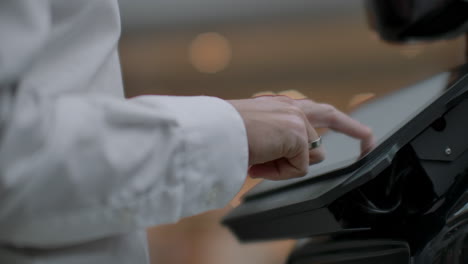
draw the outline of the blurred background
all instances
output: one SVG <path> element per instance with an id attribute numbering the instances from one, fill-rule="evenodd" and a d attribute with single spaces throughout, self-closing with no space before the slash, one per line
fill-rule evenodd
<path id="1" fill-rule="evenodd" d="M 238 0 L 234 1 L 222 0 L 120 0 L 123 27 L 120 48 L 122 67 L 127 97 L 143 94 L 184 95 L 209 95 L 227 99 L 246 98 L 259 93 L 283 93 L 329 103 L 346 112 L 360 102 L 369 98 L 381 96 L 458 65 L 464 62 L 464 42 L 462 38 L 423 44 L 415 43 L 400 45 L 383 43 L 367 24 L 364 2 L 360 0 Z M 150 250 L 153 263 L 163 264 L 178 263 L 246 263 L 267 264 L 283 263 L 288 253 L 294 245 L 295 241 L 280 241 L 250 244 L 241 244 L 218 222 L 229 209 L 228 207 L 186 219 L 176 224 L 149 229 Z M 249 179 L 243 188 L 241 194 L 258 182 Z M 233 204 L 238 203 L 239 196 Z"/>

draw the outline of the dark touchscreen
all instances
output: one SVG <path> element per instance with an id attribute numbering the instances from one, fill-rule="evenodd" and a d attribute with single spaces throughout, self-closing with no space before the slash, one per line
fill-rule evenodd
<path id="1" fill-rule="evenodd" d="M 444 72 L 426 80 L 405 88 L 399 90 L 381 98 L 372 101 L 364 105 L 352 113 L 351 116 L 356 119 L 372 128 L 376 141 L 376 146 L 383 143 L 387 138 L 404 125 L 445 92 L 451 80 L 451 72 Z M 326 153 L 326 158 L 322 163 L 311 166 L 309 174 L 305 177 L 284 182 L 264 181 L 253 189 L 249 194 L 253 195 L 299 182 L 315 177 L 319 177 L 334 171 L 350 167 L 373 155 L 373 150 L 364 157 L 360 157 L 360 145 L 358 140 L 346 136 L 335 132 L 329 132 L 323 136 L 323 146 Z"/>

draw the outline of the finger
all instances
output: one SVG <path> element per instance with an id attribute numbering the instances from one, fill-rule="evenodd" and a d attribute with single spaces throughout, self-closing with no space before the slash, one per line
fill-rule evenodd
<path id="1" fill-rule="evenodd" d="M 310 150 L 309 151 L 309 165 L 317 164 L 321 162 L 325 159 L 325 154 L 323 148 L 324 147 L 320 147 Z"/>
<path id="2" fill-rule="evenodd" d="M 309 125 L 304 114 L 300 112 L 303 116 L 301 116 L 301 121 L 304 129 L 303 134 L 301 133 L 296 135 L 296 143 L 291 145 L 284 154 L 284 157 L 273 161 L 278 173 L 277 179 L 283 179 L 299 177 L 304 175 L 308 172 L 309 162 L 309 157 L 308 142 L 309 132 L 313 137 L 316 130 L 310 130 L 307 126 Z"/>
<path id="3" fill-rule="evenodd" d="M 307 118 L 305 121 L 306 123 L 308 135 L 308 142 L 307 146 L 309 158 L 309 165 L 315 164 L 319 163 L 323 161 L 325 157 L 323 149 L 323 147 L 317 147 L 319 148 L 309 149 L 309 142 L 312 142 L 320 138 L 317 132 L 308 121 Z"/>
<path id="4" fill-rule="evenodd" d="M 372 150 L 375 146 L 375 140 L 374 136 L 371 136 L 371 138 L 366 140 L 362 140 L 361 143 L 361 156 L 363 156 L 365 155 Z"/>
<path id="5" fill-rule="evenodd" d="M 258 164 L 254 165 L 250 167 L 248 171 L 248 175 L 252 178 L 258 178 L 271 179 L 271 180 L 275 179 L 279 179 L 279 173 L 276 167 L 273 162 L 266 162 L 268 163 Z"/>
<path id="6" fill-rule="evenodd" d="M 283 157 L 286 159 L 282 161 L 280 159 L 277 164 L 283 165 L 278 168 L 283 168 L 287 169 L 291 167 L 297 171 L 306 173 L 308 169 L 310 162 L 309 140 L 314 140 L 318 138 L 318 134 L 308 121 L 306 116 L 302 109 L 294 106 L 288 110 L 293 113 L 297 117 L 294 128 L 291 126 L 291 131 L 290 132 L 294 139 L 289 140 L 289 146 L 285 148 L 286 152 L 285 152 Z M 320 153 L 316 153 L 312 156 L 315 158 Z M 319 162 L 318 160 L 314 158 L 313 163 Z M 289 164 L 282 164 L 285 160 Z M 294 100 L 287 99 L 287 101 L 292 101 Z"/>
<path id="7" fill-rule="evenodd" d="M 316 148 L 312 149 L 309 149 L 309 142 L 315 141 L 315 140 L 319 139 L 319 136 L 317 132 L 311 124 L 308 119 L 306 115 L 302 110 L 301 108 L 298 108 L 301 114 L 307 133 L 307 140 L 305 148 L 307 149 L 309 160 L 309 165 L 315 164 L 320 162 L 324 160 L 324 155 L 323 148 L 321 147 Z"/>
<path id="8" fill-rule="evenodd" d="M 305 175 L 308 171 L 310 161 L 308 145 L 308 141 L 305 137 L 297 153 L 292 152 L 291 154 L 287 153 L 284 158 L 276 160 L 276 162 L 279 172 L 281 178 L 290 178 L 299 177 Z M 290 177 L 287 176 L 291 173 Z"/>
<path id="9" fill-rule="evenodd" d="M 336 131 L 361 140 L 361 153 L 366 153 L 370 151 L 374 146 L 374 141 L 373 134 L 370 128 L 353 119 L 347 115 L 342 112 L 335 109 L 333 111 L 334 113 L 329 114 L 327 123 L 329 128 Z"/>
<path id="10" fill-rule="evenodd" d="M 261 164 L 255 165 L 249 168 L 249 173 L 250 177 L 255 178 L 262 178 L 270 180 L 283 180 L 292 178 L 301 177 L 307 174 L 308 165 L 304 167 L 306 168 L 300 169 L 292 165 L 289 160 L 285 159 L 286 158 L 282 158 L 277 160 Z"/>
<path id="11" fill-rule="evenodd" d="M 326 117 L 327 117 L 326 122 L 327 127 L 350 136 L 358 139 L 365 140 L 369 139 L 372 135 L 371 130 L 366 126 L 338 110 L 334 109 L 333 112 L 329 113 Z"/>
<path id="12" fill-rule="evenodd" d="M 297 105 L 303 110 L 311 124 L 315 127 L 324 127 L 329 128 L 334 130 L 348 135 L 352 137 L 360 139 L 364 139 L 371 135 L 370 129 L 364 125 L 357 121 L 352 118 L 346 114 L 340 111 L 333 106 L 328 104 L 321 104 L 308 100 L 296 100 Z"/>
<path id="13" fill-rule="evenodd" d="M 374 146 L 374 141 L 371 129 L 330 105 L 326 104 L 318 104 L 308 100 L 297 100 L 297 104 L 304 112 L 311 123 L 315 127 L 325 127 L 361 140 L 361 145 L 362 151 L 367 151 Z"/>

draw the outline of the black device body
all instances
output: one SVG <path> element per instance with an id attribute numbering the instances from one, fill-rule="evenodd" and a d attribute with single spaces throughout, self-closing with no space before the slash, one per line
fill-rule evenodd
<path id="1" fill-rule="evenodd" d="M 223 223 L 242 241 L 252 241 L 291 238 L 301 239 L 297 246 L 288 259 L 288 264 L 457 264 L 468 263 L 468 64 L 397 92 L 374 102 L 355 114 L 355 118 L 366 123 L 366 118 L 375 123 L 373 128 L 379 139 L 378 146 L 364 157 L 349 156 L 348 150 L 356 152 L 356 145 L 335 134 L 325 135 L 324 146 L 328 147 L 326 164 L 314 165 L 315 171 L 302 179 L 285 182 L 264 182 L 257 186 L 244 197 L 243 203 L 224 218 Z M 468 0 L 365 0 L 370 24 L 385 41 L 396 42 L 434 40 L 455 37 L 468 31 Z M 395 115 L 388 114 L 397 111 Z"/>
<path id="2" fill-rule="evenodd" d="M 290 257 L 290 263 L 416 263 L 468 263 L 468 64 L 445 74 L 445 83 L 439 95 L 402 124 L 397 124 L 397 129 L 383 138 L 378 147 L 365 157 L 351 164 L 294 182 L 276 182 L 257 187 L 246 196 L 242 205 L 233 210 L 223 221 L 241 241 L 251 241 L 275 239 L 321 237 L 318 241 L 314 239 L 297 249 Z M 406 90 L 422 89 L 431 83 L 426 81 L 422 87 L 411 87 Z M 431 79 L 432 83 L 441 79 Z M 395 96 L 391 100 L 399 100 Z"/>

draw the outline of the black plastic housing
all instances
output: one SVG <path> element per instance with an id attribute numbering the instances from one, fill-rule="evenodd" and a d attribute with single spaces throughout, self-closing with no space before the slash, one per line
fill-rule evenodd
<path id="1" fill-rule="evenodd" d="M 334 243 L 345 244 L 344 253 L 350 241 L 397 241 L 408 245 L 408 253 L 414 263 L 461 263 L 468 258 L 468 152 L 468 66 L 466 65 L 454 70 L 445 92 L 419 113 L 400 128 L 370 155 L 356 166 L 350 166 L 351 170 L 337 170 L 343 174 L 332 173 L 293 184 L 271 189 L 258 190 L 247 196 L 242 204 L 231 212 L 223 221 L 241 241 L 245 241 L 326 236 Z M 377 256 L 374 262 L 363 262 L 364 257 L 373 251 L 386 253 L 387 247 L 370 247 L 368 251 L 362 251 L 361 262 L 345 262 L 327 262 L 323 258 L 320 263 L 380 263 Z M 312 260 L 318 255 L 325 256 L 325 252 L 309 255 Z M 400 254 L 396 254 L 394 258 L 405 258 Z M 302 263 L 290 259 L 291 263 Z M 360 260 L 359 254 L 354 256 Z"/>

